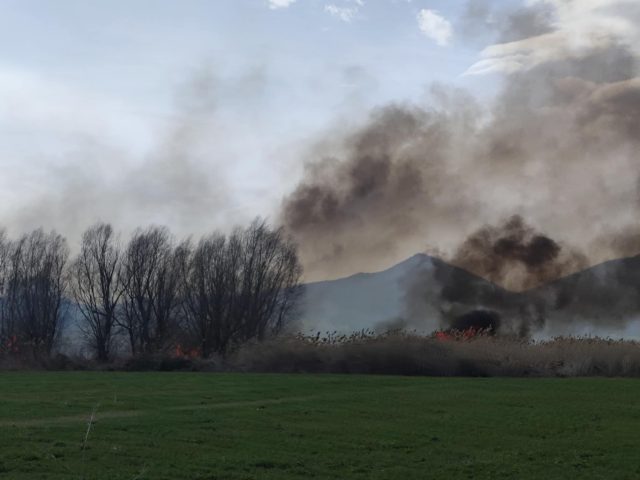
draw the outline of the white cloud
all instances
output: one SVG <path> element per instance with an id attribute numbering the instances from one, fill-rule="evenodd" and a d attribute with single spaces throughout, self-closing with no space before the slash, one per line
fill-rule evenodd
<path id="1" fill-rule="evenodd" d="M 433 40 L 440 46 L 445 46 L 449 44 L 450 39 L 453 35 L 453 31 L 451 23 L 443 17 L 436 11 L 427 9 L 422 9 L 417 16 L 419 27 L 422 33 L 429 38 Z"/>
<path id="2" fill-rule="evenodd" d="M 361 9 L 365 4 L 364 0 L 345 0 L 346 4 L 352 6 L 339 6 L 335 4 L 331 4 L 325 5 L 325 12 L 326 12 L 339 19 L 342 21 L 349 23 L 354 19 Z"/>
<path id="3" fill-rule="evenodd" d="M 298 0 L 269 0 L 269 7 L 270 9 L 274 9 L 287 8 L 288 7 L 297 1 Z"/>
<path id="4" fill-rule="evenodd" d="M 352 21 L 358 11 L 358 7 L 339 7 L 334 4 L 330 4 L 325 6 L 325 11 L 335 17 L 343 21 L 348 23 Z"/>
<path id="5" fill-rule="evenodd" d="M 591 51 L 617 44 L 621 44 L 636 50 L 640 40 L 640 29 L 637 24 L 640 20 L 640 9 L 630 9 L 628 0 L 529 0 L 529 5 L 546 4 L 553 9 L 552 31 L 547 33 L 516 41 L 488 46 L 481 54 L 482 59 L 468 69 L 466 75 L 477 75 L 497 72 L 508 73 L 529 69 L 541 64 L 552 61 L 558 61 L 568 58 L 578 58 Z"/>

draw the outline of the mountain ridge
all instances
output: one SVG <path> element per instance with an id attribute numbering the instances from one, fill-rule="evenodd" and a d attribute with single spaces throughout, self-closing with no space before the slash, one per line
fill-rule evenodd
<path id="1" fill-rule="evenodd" d="M 621 330 L 628 327 L 633 318 L 640 316 L 640 278 L 640 255 L 609 260 L 521 292 L 510 290 L 439 258 L 423 253 L 418 253 L 386 269 L 375 272 L 362 272 L 343 278 L 307 283 L 302 305 L 301 331 L 348 331 L 386 328 L 399 325 L 426 331 L 431 331 L 446 325 L 447 320 L 466 311 L 482 308 L 496 310 L 508 319 L 514 332 L 543 331 L 553 334 L 580 323 L 603 329 Z"/>

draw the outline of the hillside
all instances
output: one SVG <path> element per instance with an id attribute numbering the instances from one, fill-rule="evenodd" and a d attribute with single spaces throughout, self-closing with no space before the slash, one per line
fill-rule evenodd
<path id="1" fill-rule="evenodd" d="M 423 331 L 431 331 L 439 326 L 440 310 L 444 303 L 452 305 L 462 302 L 476 305 L 497 303 L 509 296 L 508 292 L 487 281 L 426 254 L 418 254 L 386 270 L 375 273 L 361 273 L 345 278 L 307 284 L 302 307 L 301 330 L 306 331 L 355 331 L 365 329 L 382 329 L 397 325 L 404 325 Z"/>
<path id="2" fill-rule="evenodd" d="M 640 315 L 640 256 L 609 261 L 560 279 L 538 288 L 520 293 L 508 291 L 488 281 L 436 258 L 423 254 L 418 254 L 384 271 L 373 273 L 361 273 L 346 278 L 307 284 L 302 306 L 301 331 L 355 331 L 365 329 L 383 329 L 392 326 L 404 326 L 422 331 L 431 331 L 445 324 L 452 318 L 473 309 L 484 308 L 495 310 L 502 314 L 505 332 L 535 334 L 545 336 L 564 334 L 588 334 L 638 336 L 640 332 L 636 320 Z"/>

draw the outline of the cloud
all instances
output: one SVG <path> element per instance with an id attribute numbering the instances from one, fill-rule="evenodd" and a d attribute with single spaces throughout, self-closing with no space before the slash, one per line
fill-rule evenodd
<path id="1" fill-rule="evenodd" d="M 316 280 L 344 276 L 359 271 L 376 271 L 423 249 L 466 266 L 455 258 L 456 248 L 467 239 L 489 253 L 477 256 L 484 263 L 483 275 L 500 277 L 489 257 L 496 226 L 517 215 L 535 231 L 572 250 L 585 253 L 588 265 L 640 253 L 640 230 L 637 213 L 640 200 L 640 74 L 640 55 L 631 23 L 640 16 L 640 4 L 579 0 L 585 11 L 569 0 L 553 3 L 529 2 L 516 19 L 493 31 L 502 41 L 494 50 L 506 57 L 516 50 L 524 53 L 508 59 L 515 64 L 514 71 L 503 78 L 494 97 L 480 100 L 454 87 L 435 86 L 423 102 L 391 104 L 374 110 L 368 120 L 346 123 L 342 117 L 310 146 L 302 180 L 282 204 L 281 221 L 298 241 L 307 277 Z M 531 246 L 546 246 L 553 255 L 555 244 L 533 235 L 509 234 L 508 242 L 497 245 L 511 255 L 529 256 Z M 529 271 L 517 269 L 499 281 L 513 288 L 527 286 Z M 567 268 L 556 275 L 579 268 L 578 262 L 569 262 Z M 584 26 L 597 22 L 602 27 L 593 31 Z M 553 5 L 552 11 L 539 10 L 543 5 Z M 551 39 L 562 39 L 557 46 Z"/>
<path id="2" fill-rule="evenodd" d="M 335 17 L 343 21 L 348 23 L 352 21 L 359 10 L 355 7 L 339 7 L 333 4 L 325 5 L 325 11 Z"/>
<path id="3" fill-rule="evenodd" d="M 356 16 L 359 12 L 361 7 L 363 7 L 365 3 L 364 0 L 346 0 L 346 3 L 352 6 L 339 6 L 335 4 L 331 4 L 325 5 L 325 11 L 331 15 L 349 24 Z"/>
<path id="4" fill-rule="evenodd" d="M 637 46 L 640 41 L 640 30 L 637 26 L 640 21 L 640 9 L 627 0 L 532 0 L 529 6 L 549 8 L 551 12 L 549 30 L 536 35 L 524 36 L 517 40 L 495 44 L 485 48 L 481 54 L 482 58 L 467 70 L 466 75 L 475 75 L 495 73 L 512 73 L 530 69 L 546 63 L 582 58 L 597 50 L 605 50 L 615 45 L 620 45 L 639 52 Z"/>
<path id="5" fill-rule="evenodd" d="M 433 10 L 426 9 L 422 9 L 417 16 L 419 27 L 422 33 L 429 38 L 435 41 L 439 46 L 447 46 L 453 34 L 452 26 L 450 22 Z"/>
<path id="6" fill-rule="evenodd" d="M 277 9 L 286 8 L 290 6 L 298 0 L 269 0 L 269 8 L 272 9 Z"/>

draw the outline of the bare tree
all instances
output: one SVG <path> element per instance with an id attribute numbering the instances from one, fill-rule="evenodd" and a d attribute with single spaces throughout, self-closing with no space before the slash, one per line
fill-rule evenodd
<path id="1" fill-rule="evenodd" d="M 53 232 L 46 234 L 40 228 L 10 244 L 7 260 L 7 271 L 3 311 L 4 325 L 11 336 L 16 338 L 22 347 L 28 347 L 36 356 L 50 354 L 62 330 L 67 309 L 64 300 L 67 283 L 65 269 L 69 253 L 65 238 Z"/>
<path id="2" fill-rule="evenodd" d="M 257 219 L 246 229 L 236 229 L 228 238 L 220 234 L 214 234 L 202 239 L 194 249 L 188 244 L 183 248 L 189 252 L 183 275 L 183 303 L 187 326 L 198 343 L 202 356 L 207 357 L 213 353 L 225 354 L 233 345 L 255 339 L 263 339 L 267 336 L 280 332 L 292 318 L 301 291 L 300 280 L 302 270 L 298 259 L 296 246 L 285 235 L 282 229 L 271 230 L 264 221 Z"/>
<path id="3" fill-rule="evenodd" d="M 121 252 L 114 235 L 113 228 L 108 224 L 100 223 L 91 227 L 83 234 L 80 252 L 71 265 L 71 291 L 82 317 L 81 329 L 95 353 L 99 361 L 106 361 L 110 359 L 118 312 L 118 306 L 123 293 L 122 283 L 120 282 Z"/>
<path id="4" fill-rule="evenodd" d="M 8 266 L 9 251 L 10 245 L 4 230 L 0 229 L 0 354 L 4 352 L 12 350 L 14 339 L 10 319 L 7 314 L 7 286 L 9 273 Z"/>
<path id="5" fill-rule="evenodd" d="M 9 249 L 9 242 L 6 236 L 5 230 L 0 228 L 0 295 L 4 295 L 4 291 L 6 276 L 6 269 L 8 257 Z"/>
<path id="6" fill-rule="evenodd" d="M 239 317 L 238 336 L 240 341 L 255 339 L 262 340 L 268 335 L 280 332 L 292 318 L 302 288 L 299 282 L 302 274 L 302 268 L 299 262 L 296 245 L 284 233 L 282 228 L 271 230 L 263 220 L 255 220 L 241 235 L 243 247 L 242 278 L 240 304 L 244 307 Z"/>
<path id="7" fill-rule="evenodd" d="M 40 229 L 9 243 L 0 231 L 0 350 L 6 350 L 7 345 L 29 346 L 35 354 L 49 354 L 60 334 L 68 304 L 64 296 L 68 287 L 81 315 L 80 327 L 101 361 L 109 360 L 117 327 L 127 334 L 132 354 L 145 354 L 164 351 L 176 345 L 179 337 L 187 338 L 205 358 L 214 353 L 224 354 L 237 345 L 250 340 L 260 340 L 280 332 L 293 318 L 301 290 L 300 279 L 302 271 L 295 244 L 279 229 L 272 229 L 259 218 L 246 228 L 238 228 L 229 235 L 211 234 L 193 245 L 190 240 L 176 246 L 167 228 L 153 227 L 136 231 L 123 251 L 120 247 L 109 224 L 95 224 L 83 234 L 80 251 L 69 268 L 65 268 L 69 253 L 64 238 L 54 232 L 46 234 Z"/>
<path id="8" fill-rule="evenodd" d="M 229 265 L 229 260 L 227 239 L 222 235 L 214 234 L 201 240 L 193 252 L 188 244 L 183 245 L 182 250 L 190 253 L 183 264 L 184 270 L 181 277 L 183 281 L 183 306 L 186 319 L 186 326 L 194 338 L 202 356 L 206 358 L 212 353 L 220 350 L 229 327 L 231 305 L 229 285 L 229 276 L 233 270 Z"/>
<path id="9" fill-rule="evenodd" d="M 179 276 L 181 269 L 178 263 L 179 258 L 169 231 L 162 227 L 151 227 L 145 230 L 138 230 L 131 239 L 124 254 L 121 279 L 124 291 L 123 300 L 124 312 L 119 324 L 128 334 L 132 354 L 142 354 L 165 350 L 170 346 L 171 338 L 175 332 L 177 321 L 177 310 L 179 303 Z"/>

